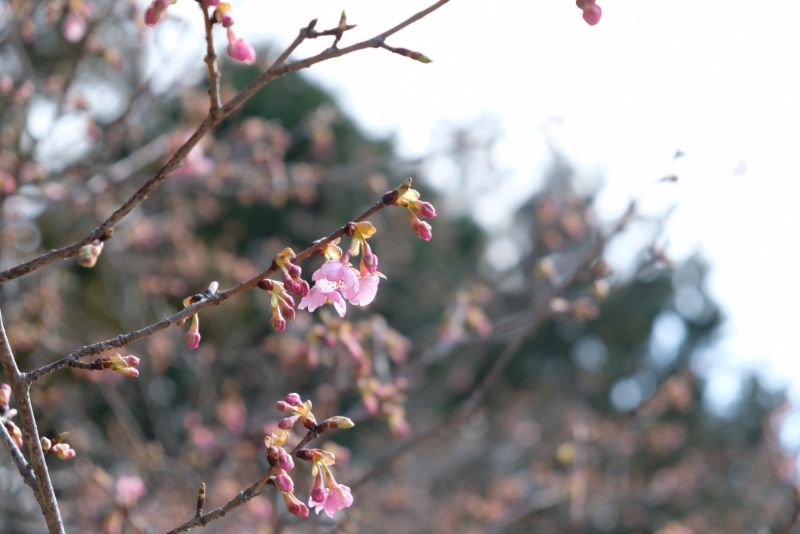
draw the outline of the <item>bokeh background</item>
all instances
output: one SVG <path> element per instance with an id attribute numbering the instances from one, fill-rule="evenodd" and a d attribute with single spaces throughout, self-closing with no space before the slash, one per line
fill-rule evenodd
<path id="1" fill-rule="evenodd" d="M 148 324 L 179 309 L 181 300 L 218 279 L 224 288 L 261 270 L 284 245 L 299 249 L 347 221 L 409 175 L 440 211 L 429 244 L 415 238 L 402 214 L 386 210 L 373 219 L 380 230 L 373 243 L 386 277 L 375 303 L 340 320 L 329 312 L 299 313 L 285 334 L 272 332 L 266 295 L 255 291 L 202 314 L 200 350 L 186 350 L 181 331 L 167 330 L 129 348 L 143 359 L 140 379 L 65 370 L 37 387 L 34 398 L 44 433 L 69 432 L 77 458 L 52 464 L 54 481 L 71 531 L 161 532 L 192 516 L 198 482 L 209 483 L 209 505 L 220 505 L 256 478 L 266 465 L 261 439 L 279 417 L 273 402 L 293 390 L 313 400 L 319 415 L 352 414 L 359 426 L 331 436 L 340 482 L 358 481 L 410 434 L 442 422 L 474 388 L 506 345 L 531 323 L 531 308 L 547 293 L 547 265 L 561 277 L 636 198 L 636 217 L 564 296 L 567 305 L 528 339 L 475 414 L 353 488 L 357 504 L 334 519 L 293 520 L 272 497 L 261 497 L 208 529 L 215 532 L 335 531 L 394 532 L 783 532 L 792 522 L 800 425 L 795 409 L 800 376 L 791 335 L 798 293 L 794 264 L 798 81 L 790 67 L 800 39 L 792 26 L 800 8 L 793 2 L 607 2 L 600 25 L 586 26 L 572 1 L 499 5 L 457 0 L 391 39 L 391 44 L 421 51 L 435 60 L 429 65 L 370 49 L 273 82 L 219 129 L 174 177 L 120 226 L 94 270 L 61 264 L 1 287 L 6 326 L 23 368 L 44 364 L 79 346 Z M 157 30 L 143 28 L 139 3 L 96 1 L 87 34 L 71 43 L 60 30 L 67 4 L 45 1 L 22 10 L 6 1 L 0 26 L 0 68 L 7 85 L 0 101 L 3 268 L 83 235 L 150 176 L 207 111 L 201 19 L 194 2 L 180 0 Z M 259 46 L 259 64 L 265 64 L 314 17 L 322 28 L 335 25 L 343 8 L 358 27 L 345 38 L 354 41 L 379 33 L 427 4 L 311 1 L 298 6 L 235 1 L 236 30 Z M 8 461 L 0 465 L 0 531 L 39 532 L 41 522 L 32 497 Z M 222 58 L 225 96 L 259 73 Z M 379 416 L 365 417 L 363 404 L 370 395 L 381 397 Z M 297 58 L 329 45 L 321 40 L 303 45 Z M 299 489 L 311 479 L 296 475 Z"/>

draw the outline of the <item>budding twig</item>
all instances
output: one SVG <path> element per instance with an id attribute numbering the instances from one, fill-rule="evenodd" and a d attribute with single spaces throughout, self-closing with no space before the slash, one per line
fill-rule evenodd
<path id="1" fill-rule="evenodd" d="M 199 294 L 197 301 L 176 313 L 146 327 L 103 341 L 81 347 L 73 351 L 65 357 L 24 374 L 22 379 L 29 384 L 57 370 L 67 366 L 88 368 L 77 363 L 81 357 L 94 355 L 124 346 L 174 325 L 180 325 L 188 318 L 203 309 L 220 303 L 246 290 L 257 286 L 259 281 L 277 272 L 277 267 L 274 262 L 267 269 L 225 290 L 216 292 L 212 295 Z M 345 235 L 350 223 L 347 223 L 331 234 L 317 241 L 296 255 L 295 261 L 300 262 L 309 258 L 333 241 Z M 390 200 L 397 197 L 390 192 L 382 196 L 380 200 L 352 221 L 361 222 L 391 204 Z"/>
<path id="2" fill-rule="evenodd" d="M 86 236 L 70 245 L 51 250 L 26 262 L 0 272 L 0 284 L 15 279 L 55 262 L 76 256 L 82 247 L 98 239 L 102 241 L 109 239 L 114 227 L 163 183 L 172 172 L 179 167 L 187 155 L 199 142 L 203 137 L 236 111 L 257 92 L 272 81 L 287 74 L 297 72 L 319 63 L 369 48 L 380 48 L 387 38 L 428 15 L 448 3 L 450 0 L 439 0 L 427 8 L 413 15 L 404 21 L 374 37 L 344 48 L 329 48 L 323 52 L 305 59 L 286 64 L 289 55 L 308 35 L 302 31 L 295 40 L 279 57 L 273 64 L 234 97 L 221 107 L 216 115 L 209 112 L 192 134 L 161 167 L 156 173 L 125 201 L 122 205 Z"/>

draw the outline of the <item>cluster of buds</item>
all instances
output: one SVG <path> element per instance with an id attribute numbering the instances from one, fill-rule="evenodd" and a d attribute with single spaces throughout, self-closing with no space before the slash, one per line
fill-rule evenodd
<path id="1" fill-rule="evenodd" d="M 93 268 L 96 264 L 102 252 L 104 246 L 104 242 L 96 239 L 93 242 L 80 248 L 78 255 L 78 264 L 83 267 L 88 268 Z"/>
<path id="2" fill-rule="evenodd" d="M 54 455 L 61 460 L 66 460 L 74 458 L 76 456 L 76 452 L 69 444 L 64 441 L 70 433 L 68 432 L 63 432 L 51 438 L 44 436 L 40 438 L 42 449 L 45 454 Z"/>
<path id="3" fill-rule="evenodd" d="M 292 248 L 286 247 L 277 254 L 275 260 L 275 264 L 281 273 L 283 283 L 289 292 L 302 298 L 308 295 L 310 288 L 308 283 L 301 278 L 302 268 L 296 264 L 292 263 L 296 256 Z"/>
<path id="4" fill-rule="evenodd" d="M 11 385 L 4 383 L 0 385 L 0 421 L 5 427 L 17 447 L 21 448 L 23 445 L 22 433 L 20 429 L 11 419 L 16 416 L 17 411 L 9 407 L 12 392 Z"/>
<path id="5" fill-rule="evenodd" d="M 576 0 L 576 4 L 583 12 L 583 19 L 590 25 L 595 25 L 600 21 L 602 13 L 600 6 L 596 5 L 595 0 Z"/>
<path id="6" fill-rule="evenodd" d="M 277 409 L 284 413 L 290 414 L 279 421 L 278 425 L 281 430 L 266 437 L 267 459 L 270 465 L 272 474 L 269 482 L 281 492 L 288 511 L 299 517 L 307 517 L 310 509 L 294 495 L 294 484 L 288 472 L 294 468 L 293 456 L 283 448 L 288 438 L 288 431 L 299 421 L 314 436 L 329 430 L 351 428 L 355 425 L 351 419 L 341 416 L 334 416 L 317 423 L 312 411 L 312 404 L 310 400 L 303 401 L 297 393 L 290 393 L 284 399 L 277 402 Z M 309 499 L 309 505 L 318 513 L 323 510 L 331 517 L 339 510 L 351 506 L 353 502 L 349 487 L 337 483 L 329 467 L 335 463 L 335 456 L 332 452 L 321 449 L 301 449 L 295 453 L 297 458 L 312 462 L 313 487 Z"/>
<path id="7" fill-rule="evenodd" d="M 430 224 L 420 219 L 435 219 L 437 215 L 435 208 L 431 203 L 420 200 L 420 193 L 416 190 L 411 188 L 412 178 L 408 178 L 403 184 L 393 191 L 384 196 L 384 203 L 406 207 L 408 211 L 408 218 L 414 233 L 423 240 L 428 241 L 432 238 L 432 230 Z"/>
<path id="8" fill-rule="evenodd" d="M 281 282 L 275 281 L 268 279 L 263 279 L 258 282 L 259 288 L 270 293 L 270 305 L 272 309 L 271 318 L 271 323 L 274 329 L 278 332 L 282 332 L 286 329 L 287 321 L 293 320 L 296 314 L 294 298 L 289 293 L 285 285 Z"/>
<path id="9" fill-rule="evenodd" d="M 407 386 L 405 380 L 401 379 L 394 383 L 381 383 L 376 377 L 365 377 L 358 380 L 358 387 L 365 410 L 372 415 L 383 415 L 386 419 L 393 435 L 400 437 L 408 435 L 410 431 L 410 427 L 405 417 L 405 410 L 404 405 L 405 399 L 403 392 Z"/>

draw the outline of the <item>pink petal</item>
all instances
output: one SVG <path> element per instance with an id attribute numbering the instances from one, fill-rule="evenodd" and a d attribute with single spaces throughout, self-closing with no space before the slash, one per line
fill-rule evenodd
<path id="1" fill-rule="evenodd" d="M 380 278 L 376 275 L 370 275 L 361 277 L 357 293 L 353 298 L 348 299 L 351 304 L 362 306 L 365 306 L 371 303 L 374 299 L 376 295 Z"/>

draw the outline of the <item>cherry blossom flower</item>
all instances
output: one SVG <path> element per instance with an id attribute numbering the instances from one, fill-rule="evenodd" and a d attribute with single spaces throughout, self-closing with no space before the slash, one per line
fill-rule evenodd
<path id="1" fill-rule="evenodd" d="M 312 472 L 314 483 L 309 500 L 309 506 L 313 508 L 317 514 L 323 511 L 332 519 L 337 511 L 350 507 L 354 500 L 349 487 L 336 481 L 329 466 L 335 464 L 335 458 L 332 452 L 321 449 L 308 449 L 305 455 L 313 461 Z"/>
<path id="2" fill-rule="evenodd" d="M 256 55 L 253 47 L 242 38 L 238 37 L 230 28 L 227 32 L 228 41 L 227 54 L 233 59 L 249 65 L 255 62 Z"/>
<path id="3" fill-rule="evenodd" d="M 312 275 L 312 279 L 315 283 L 306 296 L 302 298 L 298 307 L 312 312 L 325 304 L 332 304 L 341 318 L 345 316 L 347 306 L 345 300 L 355 299 L 358 295 L 359 283 L 358 272 L 350 264 L 346 256 L 339 260 L 328 260 Z"/>

